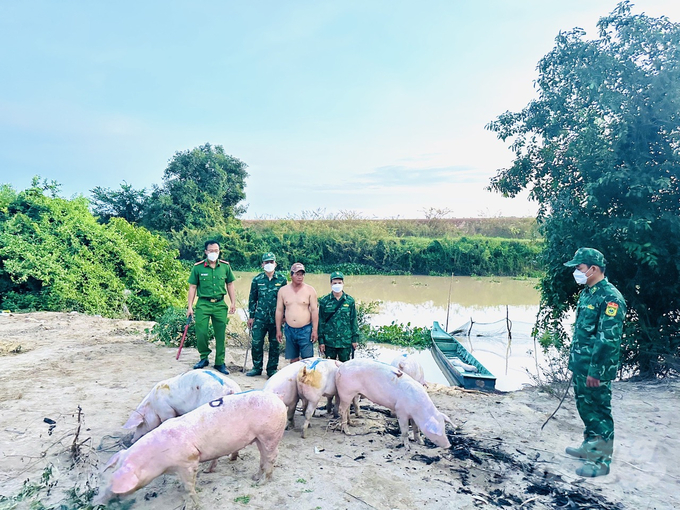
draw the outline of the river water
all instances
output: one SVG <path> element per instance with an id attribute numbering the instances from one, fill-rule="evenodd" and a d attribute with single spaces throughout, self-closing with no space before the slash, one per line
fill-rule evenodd
<path id="1" fill-rule="evenodd" d="M 472 320 L 475 324 L 472 336 L 462 338 L 464 345 L 497 379 L 496 388 L 503 391 L 511 391 L 532 383 L 530 374 L 536 374 L 536 363 L 542 363 L 542 352 L 535 353 L 534 344 L 530 334 L 537 312 L 540 298 L 535 279 L 516 279 L 501 277 L 488 277 L 384 276 L 348 276 L 345 281 L 345 291 L 361 302 L 380 301 L 378 312 L 370 317 L 369 322 L 375 326 L 387 325 L 393 322 L 431 328 L 434 321 L 438 321 L 442 327 L 450 331 L 467 324 Z M 368 351 L 379 360 L 389 363 L 398 353 L 409 352 L 416 354 L 425 371 L 427 381 L 449 384 L 428 350 L 421 351 L 382 344 L 373 344 Z M 315 287 L 319 297 L 330 292 L 329 275 L 307 274 L 305 282 Z M 239 300 L 246 303 L 251 279 L 256 273 L 236 272 L 237 279 L 236 286 Z M 510 319 L 512 339 L 508 339 L 506 317 Z M 475 336 L 477 330 L 485 334 L 496 332 L 494 336 Z M 360 351 L 361 356 L 370 355 Z"/>

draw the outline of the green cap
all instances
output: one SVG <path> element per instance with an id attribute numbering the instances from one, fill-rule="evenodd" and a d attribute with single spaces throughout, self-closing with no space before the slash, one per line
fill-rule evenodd
<path id="1" fill-rule="evenodd" d="M 262 256 L 262 262 L 268 261 L 270 260 L 275 261 L 276 259 L 275 255 L 269 251 Z"/>
<path id="2" fill-rule="evenodd" d="M 574 267 L 581 264 L 592 265 L 596 265 L 602 268 L 606 266 L 606 260 L 601 252 L 593 248 L 582 247 L 576 251 L 572 260 L 564 263 L 565 266 Z"/>
<path id="3" fill-rule="evenodd" d="M 332 281 L 334 279 L 342 279 L 344 282 L 344 276 L 342 272 L 336 271 L 337 272 L 333 272 L 330 276 L 330 280 Z"/>

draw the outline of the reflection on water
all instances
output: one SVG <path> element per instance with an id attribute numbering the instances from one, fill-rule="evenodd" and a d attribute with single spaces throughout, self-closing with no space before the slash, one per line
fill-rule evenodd
<path id="1" fill-rule="evenodd" d="M 473 337 L 461 339 L 467 349 L 488 369 L 497 377 L 497 389 L 507 391 L 519 388 L 532 381 L 525 370 L 535 373 L 534 345 L 530 332 L 538 310 L 540 296 L 535 287 L 537 279 L 518 280 L 502 277 L 481 278 L 471 277 L 399 276 L 346 276 L 345 291 L 361 302 L 380 301 L 379 311 L 369 319 L 373 326 L 389 325 L 392 321 L 430 328 L 435 320 L 445 327 L 448 319 L 448 332 L 464 324 L 472 318 L 475 322 L 489 323 L 504 319 L 507 313 L 513 324 L 512 340 L 508 346 L 507 335 L 499 337 Z M 448 384 L 428 350 L 417 353 L 428 381 Z M 329 275 L 307 274 L 305 282 L 315 287 L 320 297 L 330 292 Z M 251 281 L 255 273 L 235 272 L 237 279 L 236 286 L 239 296 L 245 296 L 246 304 Z M 380 345 L 377 349 L 377 359 L 388 363 L 406 349 L 388 345 Z"/>

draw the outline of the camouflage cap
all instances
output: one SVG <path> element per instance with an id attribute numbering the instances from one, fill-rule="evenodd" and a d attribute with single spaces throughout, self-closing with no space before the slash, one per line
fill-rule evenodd
<path id="1" fill-rule="evenodd" d="M 276 258 L 274 254 L 270 252 L 266 252 L 268 253 L 263 254 L 262 258 L 262 262 L 270 261 L 276 261 Z"/>
<path id="2" fill-rule="evenodd" d="M 593 248 L 582 247 L 576 251 L 572 260 L 564 263 L 565 266 L 574 267 L 581 264 L 594 265 L 604 268 L 606 265 L 606 260 L 601 252 Z"/>
<path id="3" fill-rule="evenodd" d="M 292 275 L 293 274 L 297 272 L 300 271 L 301 271 L 305 272 L 305 268 L 303 264 L 298 262 L 297 262 L 292 265 L 290 270 Z"/>
<path id="4" fill-rule="evenodd" d="M 340 279 L 344 281 L 344 276 L 342 272 L 336 271 L 330 275 L 330 279 L 331 281 L 335 279 Z"/>

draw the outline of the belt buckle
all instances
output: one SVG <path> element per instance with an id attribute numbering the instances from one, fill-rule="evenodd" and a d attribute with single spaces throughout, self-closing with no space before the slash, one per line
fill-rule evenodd
<path id="1" fill-rule="evenodd" d="M 215 303 L 219 300 L 212 298 L 214 299 L 210 299 L 208 300 L 212 303 Z"/>

